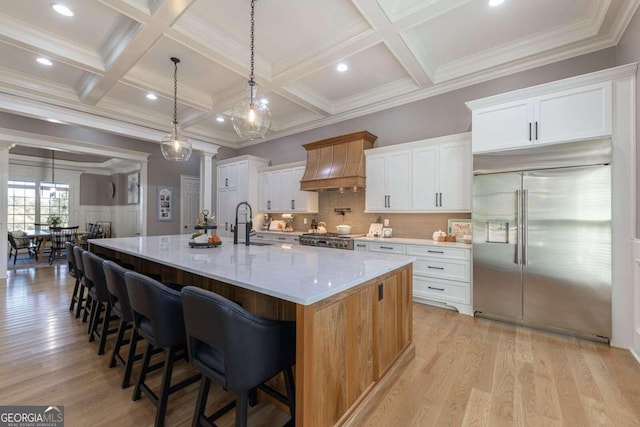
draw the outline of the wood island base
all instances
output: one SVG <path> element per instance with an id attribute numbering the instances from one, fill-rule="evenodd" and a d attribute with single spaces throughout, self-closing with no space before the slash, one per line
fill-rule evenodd
<path id="1" fill-rule="evenodd" d="M 415 355 L 412 332 L 412 263 L 394 270 L 311 305 L 297 304 L 128 254 L 91 244 L 91 251 L 117 259 L 132 266 L 137 271 L 159 277 L 162 281 L 201 287 L 215 292 L 238 303 L 254 314 L 268 318 L 282 320 L 295 320 L 297 331 L 295 379 L 296 387 L 296 426 L 319 427 L 349 424 L 375 402 L 378 389 L 383 388 Z"/>

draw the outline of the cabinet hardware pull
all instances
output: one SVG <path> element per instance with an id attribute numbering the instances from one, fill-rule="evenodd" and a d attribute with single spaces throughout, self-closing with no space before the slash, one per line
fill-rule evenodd
<path id="1" fill-rule="evenodd" d="M 532 139 L 532 124 L 533 123 L 529 122 L 529 141 L 533 140 Z"/>
<path id="2" fill-rule="evenodd" d="M 428 266 L 429 270 L 430 269 L 445 270 L 443 269 L 445 268 L 441 267 Z"/>
<path id="3" fill-rule="evenodd" d="M 439 193 L 439 206 L 441 207 L 443 206 L 442 201 L 442 193 Z"/>
<path id="4" fill-rule="evenodd" d="M 284 237 L 279 237 L 276 239 L 281 240 L 286 240 L 286 238 Z"/>
<path id="5" fill-rule="evenodd" d="M 384 287 L 383 283 L 379 283 L 378 288 L 378 301 L 381 301 L 384 297 Z"/>
<path id="6" fill-rule="evenodd" d="M 228 178 L 225 178 L 225 187 L 228 187 Z"/>
<path id="7" fill-rule="evenodd" d="M 438 193 L 435 193 L 435 206 L 438 207 Z"/>
<path id="8" fill-rule="evenodd" d="M 294 210 L 295 210 L 295 200 L 292 199 L 291 202 L 291 209 Z"/>
<path id="9" fill-rule="evenodd" d="M 435 253 L 444 254 L 444 251 L 438 251 L 432 250 L 428 250 L 429 253 Z"/>
<path id="10" fill-rule="evenodd" d="M 379 248 L 382 249 L 393 250 L 393 247 L 380 246 Z"/>
<path id="11" fill-rule="evenodd" d="M 391 205 L 390 198 L 392 196 L 388 195 L 387 198 L 388 196 L 388 206 L 390 209 Z"/>
<path id="12" fill-rule="evenodd" d="M 428 286 L 428 288 L 434 290 L 443 291 L 446 289 L 442 288 L 438 288 L 430 286 Z"/>
<path id="13" fill-rule="evenodd" d="M 539 140 L 538 129 L 538 123 L 536 120 L 535 125 L 535 139 L 538 140 Z"/>
<path id="14" fill-rule="evenodd" d="M 228 222 L 225 222 L 225 231 L 228 231 Z"/>
<path id="15" fill-rule="evenodd" d="M 360 247 L 365 247 L 365 245 L 363 244 L 358 244 L 355 246 Z"/>
<path id="16" fill-rule="evenodd" d="M 267 209 L 270 210 L 271 208 L 271 201 L 267 201 Z"/>

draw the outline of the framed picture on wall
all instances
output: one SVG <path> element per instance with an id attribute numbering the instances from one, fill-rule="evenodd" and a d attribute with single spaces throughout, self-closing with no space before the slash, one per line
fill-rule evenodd
<path id="1" fill-rule="evenodd" d="M 139 201 L 139 176 L 138 172 L 127 175 L 127 204 L 137 204 Z"/>
<path id="2" fill-rule="evenodd" d="M 174 201 L 173 187 L 167 186 L 157 186 L 157 219 L 160 221 L 172 221 L 172 213 Z"/>

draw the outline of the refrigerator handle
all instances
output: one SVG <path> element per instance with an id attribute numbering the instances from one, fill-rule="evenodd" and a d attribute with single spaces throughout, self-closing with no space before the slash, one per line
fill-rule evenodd
<path id="1" fill-rule="evenodd" d="M 522 211 L 522 205 L 521 201 L 522 199 L 521 194 L 521 190 L 516 190 L 516 216 L 515 220 L 516 230 L 515 255 L 514 263 L 520 265 L 522 262 L 521 258 L 520 243 L 521 243 L 520 234 L 522 229 L 521 225 Z M 509 231 L 507 229 L 507 234 Z"/>
<path id="2" fill-rule="evenodd" d="M 522 230 L 522 264 L 527 266 L 528 260 L 527 248 L 528 240 L 528 190 L 523 190 L 522 199 L 522 217 L 523 221 Z"/>

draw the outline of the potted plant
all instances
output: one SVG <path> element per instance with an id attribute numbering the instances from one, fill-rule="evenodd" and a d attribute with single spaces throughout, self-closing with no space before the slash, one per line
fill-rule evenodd
<path id="1" fill-rule="evenodd" d="M 51 228 L 52 227 L 58 227 L 62 225 L 62 218 L 58 215 L 50 215 L 48 218 L 48 222 Z"/>

